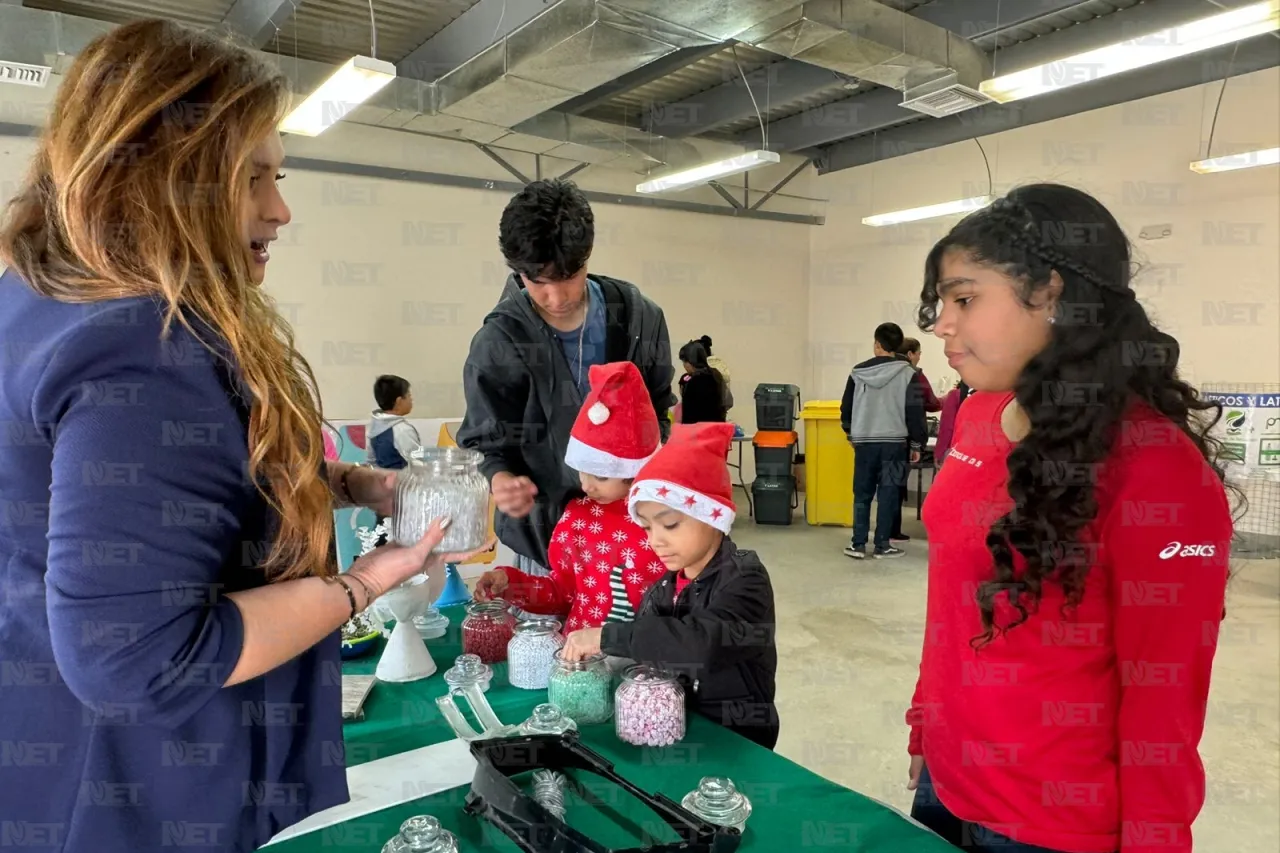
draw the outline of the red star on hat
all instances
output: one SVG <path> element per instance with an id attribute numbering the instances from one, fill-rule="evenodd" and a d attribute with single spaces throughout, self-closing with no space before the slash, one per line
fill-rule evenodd
<path id="1" fill-rule="evenodd" d="M 726 533 L 730 531 L 736 513 L 732 497 L 732 487 L 726 462 L 734 431 L 733 424 L 715 423 L 703 423 L 691 425 L 673 425 L 670 439 L 638 473 L 629 498 L 629 511 L 637 522 L 636 507 L 640 502 L 657 502 Z"/>

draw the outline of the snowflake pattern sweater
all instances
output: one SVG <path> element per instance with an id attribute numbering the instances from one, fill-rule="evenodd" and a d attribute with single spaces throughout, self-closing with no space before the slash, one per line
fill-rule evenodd
<path id="1" fill-rule="evenodd" d="M 605 621 L 631 621 L 645 591 L 668 571 L 650 549 L 645 531 L 628 515 L 626 499 L 602 504 L 585 497 L 571 501 L 556 526 L 549 549 L 550 575 L 540 577 L 527 574 L 512 567 L 502 567 L 510 582 L 503 598 L 528 612 L 566 617 L 565 631 L 602 626 Z"/>

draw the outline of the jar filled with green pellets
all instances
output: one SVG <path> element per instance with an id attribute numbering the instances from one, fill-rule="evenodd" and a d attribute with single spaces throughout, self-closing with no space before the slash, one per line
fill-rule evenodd
<path id="1" fill-rule="evenodd" d="M 555 653 L 553 666 L 548 683 L 548 701 L 558 706 L 564 714 L 580 725 L 603 723 L 611 719 L 613 712 L 612 677 L 604 654 L 597 654 L 578 661 L 567 661 L 562 650 Z"/>

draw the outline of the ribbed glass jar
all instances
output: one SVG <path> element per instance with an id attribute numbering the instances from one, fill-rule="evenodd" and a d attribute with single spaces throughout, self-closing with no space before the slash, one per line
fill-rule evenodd
<path id="1" fill-rule="evenodd" d="M 506 661 L 509 642 L 513 636 L 514 619 L 508 611 L 508 604 L 504 601 L 473 602 L 466 607 L 466 616 L 461 624 L 462 647 L 463 653 L 477 655 L 482 662 L 489 664 Z"/>
<path id="2" fill-rule="evenodd" d="M 565 661 L 562 650 L 555 654 L 548 685 L 548 699 L 581 726 L 607 722 L 613 715 L 613 694 L 612 675 L 607 665 L 605 654 L 597 654 L 578 661 Z"/>
<path id="3" fill-rule="evenodd" d="M 617 736 L 626 743 L 645 746 L 669 746 L 684 739 L 686 728 L 684 691 L 673 673 L 640 663 L 625 672 L 615 695 L 615 727 Z"/>
<path id="4" fill-rule="evenodd" d="M 411 546 L 420 541 L 436 518 L 449 518 L 451 522 L 444 537 L 432 553 L 460 553 L 472 551 L 486 544 L 490 520 L 490 498 L 487 480 L 479 470 L 482 454 L 455 447 L 442 448 L 422 448 L 412 453 L 408 465 L 397 476 L 395 510 L 391 527 L 391 538 L 400 545 Z"/>
<path id="5" fill-rule="evenodd" d="M 512 686 L 524 689 L 539 690 L 547 688 L 556 653 L 564 646 L 565 640 L 560 632 L 561 624 L 557 619 L 539 618 L 520 622 L 514 627 L 514 634 L 509 643 L 507 653 L 509 682 Z"/>

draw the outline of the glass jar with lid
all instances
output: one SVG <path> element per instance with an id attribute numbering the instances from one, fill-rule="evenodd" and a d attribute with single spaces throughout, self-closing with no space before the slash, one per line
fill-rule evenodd
<path id="1" fill-rule="evenodd" d="M 463 653 L 476 655 L 484 663 L 489 664 L 506 661 L 508 645 L 513 635 L 514 619 L 508 611 L 508 604 L 504 601 L 495 601 L 474 602 L 466 606 L 466 616 L 461 625 L 462 647 Z"/>
<path id="2" fill-rule="evenodd" d="M 492 668 L 483 662 L 477 654 L 464 654 L 457 657 L 453 667 L 446 671 L 444 677 L 451 690 L 460 690 L 471 684 L 477 685 L 482 693 L 487 692 L 491 684 L 493 673 Z"/>
<path id="3" fill-rule="evenodd" d="M 442 827 L 438 819 L 431 816 L 423 815 L 410 818 L 403 823 L 398 834 L 383 846 L 382 853 L 459 853 L 459 849 L 454 835 Z"/>
<path id="4" fill-rule="evenodd" d="M 737 790 L 732 780 L 722 777 L 704 777 L 697 788 L 684 797 L 681 804 L 685 809 L 713 824 L 744 831 L 746 822 L 753 810 L 748 798 Z"/>
<path id="5" fill-rule="evenodd" d="M 626 669 L 615 695 L 615 727 L 617 736 L 626 743 L 643 746 L 669 746 L 682 740 L 686 731 L 684 690 L 673 673 L 645 664 L 640 664 Z"/>
<path id="6" fill-rule="evenodd" d="M 577 661 L 566 660 L 561 649 L 555 653 L 548 683 L 548 700 L 556 705 L 568 716 L 580 725 L 587 725 L 607 722 L 613 716 L 613 693 L 612 676 L 604 654 L 596 654 Z"/>
<path id="7" fill-rule="evenodd" d="M 392 540 L 404 546 L 412 546 L 421 540 L 435 519 L 448 517 L 451 521 L 444 537 L 432 553 L 458 553 L 471 551 L 484 545 L 488 534 L 490 519 L 490 498 L 488 482 L 479 469 L 482 454 L 456 447 L 422 448 L 411 453 L 408 466 L 397 475 L 395 507 L 391 528 Z"/>
<path id="8" fill-rule="evenodd" d="M 565 639 L 560 632 L 561 624 L 557 619 L 535 618 L 517 623 L 507 651 L 509 681 L 512 686 L 524 689 L 539 690 L 547 688 L 555 654 L 564 647 Z"/>
<path id="9" fill-rule="evenodd" d="M 550 703 L 536 705 L 531 715 L 526 721 L 519 726 L 519 733 L 523 735 L 560 734 L 577 728 L 575 721 L 564 714 L 559 707 Z"/>

